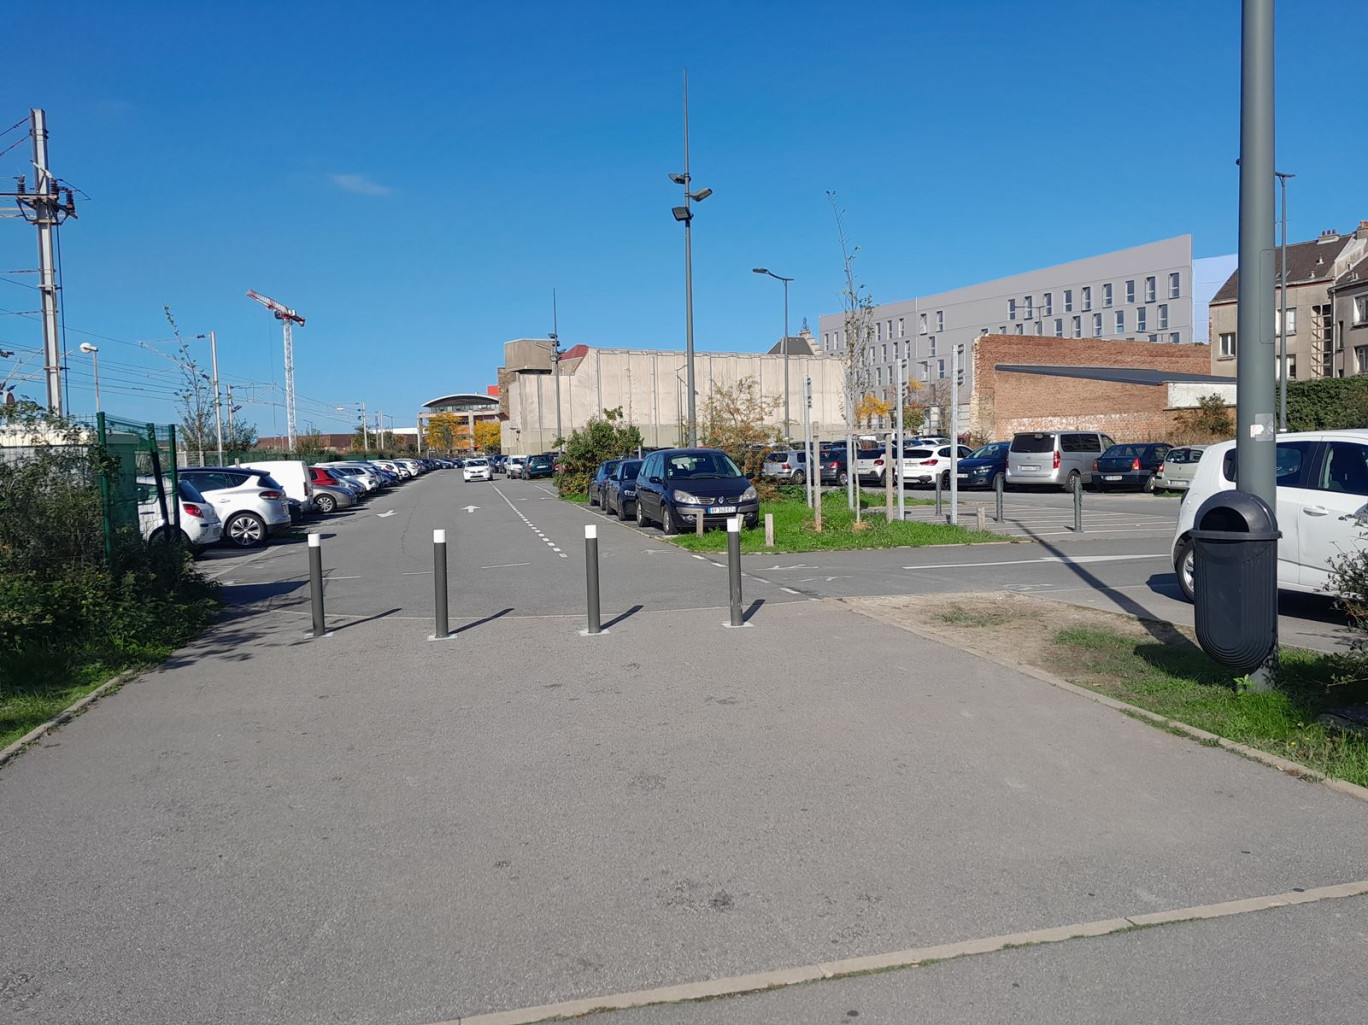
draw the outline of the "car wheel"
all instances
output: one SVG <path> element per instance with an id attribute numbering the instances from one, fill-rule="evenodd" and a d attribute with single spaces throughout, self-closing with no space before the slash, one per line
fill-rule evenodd
<path id="1" fill-rule="evenodd" d="M 849 478 L 847 472 L 842 471 L 838 473 L 837 480 L 838 485 L 843 487 L 848 485 Z"/>
<path id="2" fill-rule="evenodd" d="M 951 483 L 950 472 L 947 470 L 941 474 L 941 480 L 942 490 L 949 490 Z"/>
<path id="3" fill-rule="evenodd" d="M 225 537 L 235 546 L 243 548 L 255 547 L 264 543 L 267 533 L 264 521 L 256 514 L 241 512 L 230 517 L 224 526 Z"/>
<path id="4" fill-rule="evenodd" d="M 147 540 L 149 545 L 160 545 L 168 542 L 171 536 L 167 527 L 159 527 L 153 531 Z"/>
<path id="5" fill-rule="evenodd" d="M 673 535 L 681 533 L 679 521 L 671 503 L 663 500 L 661 510 L 661 523 L 663 532 L 667 535 Z"/>
<path id="6" fill-rule="evenodd" d="M 1063 490 L 1067 493 L 1073 493 L 1077 482 L 1082 478 L 1078 470 L 1071 470 L 1068 474 L 1066 479 L 1063 484 Z"/>
<path id="7" fill-rule="evenodd" d="M 617 514 L 620 521 L 626 522 L 629 518 L 625 503 L 621 500 L 620 496 L 617 510 Z"/>
<path id="8" fill-rule="evenodd" d="M 588 494 L 588 505 L 592 507 L 600 504 L 595 492 L 591 489 Z"/>
<path id="9" fill-rule="evenodd" d="M 639 496 L 636 505 L 636 522 L 639 528 L 644 528 L 649 524 L 644 510 L 644 505 Z"/>
<path id="10" fill-rule="evenodd" d="M 315 507 L 322 513 L 329 514 L 335 511 L 337 503 L 333 496 L 325 494 L 315 496 Z"/>
<path id="11" fill-rule="evenodd" d="M 795 471 L 792 476 L 791 483 L 801 485 L 805 484 L 805 475 L 803 471 Z"/>
<path id="12" fill-rule="evenodd" d="M 1146 493 L 1153 494 L 1156 489 L 1155 476 L 1152 474 L 1147 477 L 1142 485 L 1142 491 Z"/>
<path id="13" fill-rule="evenodd" d="M 1193 552 L 1193 546 L 1191 540 L 1185 538 L 1179 542 L 1175 549 L 1174 556 L 1174 567 L 1179 587 L 1185 599 L 1190 602 L 1195 602 Z"/>

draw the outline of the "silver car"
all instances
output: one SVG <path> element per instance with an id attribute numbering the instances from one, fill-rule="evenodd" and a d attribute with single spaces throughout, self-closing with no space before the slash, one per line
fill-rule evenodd
<path id="1" fill-rule="evenodd" d="M 1091 482 L 1094 460 L 1115 443 L 1110 437 L 1098 431 L 1062 431 L 1017 432 L 1009 449 L 1006 476 L 1006 483 L 1020 485 L 1053 485 L 1072 492 L 1075 480 L 1087 484 Z"/>
<path id="2" fill-rule="evenodd" d="M 777 450 L 766 454 L 762 465 L 761 476 L 778 481 L 800 484 L 806 482 L 807 457 L 803 450 Z"/>
<path id="3" fill-rule="evenodd" d="M 1154 478 L 1154 490 L 1188 490 L 1195 474 L 1203 452 L 1207 446 L 1202 445 L 1172 447 L 1165 455 L 1164 460 Z"/>

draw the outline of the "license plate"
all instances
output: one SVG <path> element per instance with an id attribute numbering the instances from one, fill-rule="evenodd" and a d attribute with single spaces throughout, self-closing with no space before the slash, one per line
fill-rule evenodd
<path id="1" fill-rule="evenodd" d="M 716 506 L 708 508 L 708 515 L 716 515 L 733 514 L 737 511 L 737 506 Z"/>
<path id="2" fill-rule="evenodd" d="M 1034 472 L 1038 471 L 1039 467 L 1035 465 L 1023 465 L 1018 468 L 1022 471 L 1029 472 Z"/>
<path id="3" fill-rule="evenodd" d="M 1108 482 L 1118 482 L 1122 480 L 1122 477 L 1119 475 L 1104 475 L 1102 479 Z"/>
<path id="4" fill-rule="evenodd" d="M 966 473 L 957 473 L 957 479 L 963 480 L 967 479 L 969 475 Z"/>

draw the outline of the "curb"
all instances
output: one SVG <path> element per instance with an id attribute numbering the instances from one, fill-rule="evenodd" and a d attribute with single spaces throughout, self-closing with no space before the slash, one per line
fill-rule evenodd
<path id="1" fill-rule="evenodd" d="M 950 642 L 940 635 L 907 623 L 889 623 L 925 639 L 963 651 L 990 662 L 1045 682 L 1053 686 L 1208 745 L 1218 746 L 1275 769 L 1290 776 L 1319 784 L 1368 804 L 1368 788 L 1324 774 L 1300 763 L 1236 742 L 1182 722 L 1072 683 L 1044 670 L 1007 661 L 966 643 Z M 1115 613 L 1105 613 L 1136 622 L 1153 622 L 1179 628 L 1162 620 L 1144 620 Z M 848 603 L 848 598 L 833 599 L 855 614 L 865 614 Z M 1029 596 L 1030 600 L 1050 601 L 1054 604 L 1065 605 L 1069 603 Z M 1027 597 L 1014 592 L 1009 592 L 1016 598 Z"/>
<path id="2" fill-rule="evenodd" d="M 56 728 L 68 722 L 87 707 L 111 691 L 134 679 L 145 670 L 125 670 L 105 682 L 14 742 L 0 750 L 0 767 L 6 766 L 31 745 Z"/>

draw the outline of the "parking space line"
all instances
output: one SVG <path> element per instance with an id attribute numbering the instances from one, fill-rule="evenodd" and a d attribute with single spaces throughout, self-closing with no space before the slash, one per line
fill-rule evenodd
<path id="1" fill-rule="evenodd" d="M 502 491 L 491 482 L 491 487 L 505 502 L 514 513 L 557 554 L 560 558 L 569 558 L 565 553 L 542 533 L 528 517 L 524 515 Z"/>

